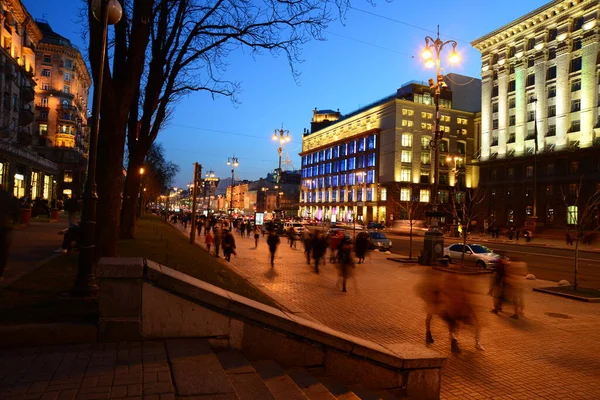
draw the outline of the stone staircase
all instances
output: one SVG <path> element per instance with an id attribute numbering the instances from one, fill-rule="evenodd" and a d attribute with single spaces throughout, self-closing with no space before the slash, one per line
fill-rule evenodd
<path id="1" fill-rule="evenodd" d="M 357 383 L 347 385 L 336 379 L 326 376 L 322 367 L 285 368 L 273 360 L 249 360 L 238 350 L 227 348 L 213 348 L 207 339 L 168 339 L 166 345 L 176 396 L 182 398 L 198 398 L 218 400 L 314 400 L 374 400 L 379 399 L 383 400 L 400 399 L 387 391 L 372 391 Z"/>

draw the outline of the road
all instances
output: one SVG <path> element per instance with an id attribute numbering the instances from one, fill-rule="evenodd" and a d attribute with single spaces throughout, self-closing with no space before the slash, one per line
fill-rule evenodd
<path id="1" fill-rule="evenodd" d="M 494 250 L 500 252 L 513 260 L 523 261 L 527 263 L 529 271 L 539 279 L 554 281 L 565 279 L 572 283 L 574 274 L 574 249 L 543 247 L 536 245 L 528 245 L 523 242 L 516 244 L 486 242 L 482 240 L 476 240 Z M 579 250 L 579 282 L 581 286 L 600 290 L 600 254 L 596 252 Z M 394 245 L 392 253 L 402 255 L 409 255 L 409 237 L 386 233 Z M 413 258 L 419 255 L 423 245 L 423 237 L 413 237 Z M 445 245 L 460 242 L 459 238 L 445 238 Z"/>

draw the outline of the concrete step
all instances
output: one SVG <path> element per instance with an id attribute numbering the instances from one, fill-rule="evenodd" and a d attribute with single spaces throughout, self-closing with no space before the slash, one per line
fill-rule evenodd
<path id="1" fill-rule="evenodd" d="M 360 398 L 354 393 L 345 385 L 337 380 L 337 379 L 325 376 L 316 376 L 320 383 L 324 385 L 329 391 L 333 395 L 339 400 L 360 400 Z"/>
<path id="2" fill-rule="evenodd" d="M 286 370 L 286 372 L 310 400 L 334 400 L 337 398 L 320 382 L 303 368 L 294 368 Z"/>
<path id="3" fill-rule="evenodd" d="M 167 353 L 172 369 L 174 384 L 177 390 L 177 395 L 183 397 L 208 396 L 212 399 L 227 400 L 239 400 L 229 379 L 207 340 L 201 339 L 172 339 L 166 341 Z"/>
<path id="4" fill-rule="evenodd" d="M 265 400 L 276 400 L 261 377 L 247 359 L 238 350 L 226 349 L 228 350 L 218 351 L 216 355 L 229 379 L 236 393 L 237 397 L 241 400 L 254 400 L 258 399 Z"/>
<path id="5" fill-rule="evenodd" d="M 256 371 L 260 376 L 271 393 L 277 400 L 307 400 L 308 398 L 296 384 L 274 360 L 261 360 L 259 361 L 253 361 L 252 365 Z"/>
<path id="6" fill-rule="evenodd" d="M 398 400 L 398 398 L 392 394 L 386 391 L 380 391 L 376 392 L 369 389 L 359 384 L 354 384 L 352 385 L 348 385 L 348 389 L 349 389 L 361 400 Z"/>

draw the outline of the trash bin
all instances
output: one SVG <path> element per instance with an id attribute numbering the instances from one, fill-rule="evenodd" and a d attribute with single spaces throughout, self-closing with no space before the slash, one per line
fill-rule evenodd
<path id="1" fill-rule="evenodd" d="M 29 208 L 22 208 L 20 209 L 19 218 L 19 223 L 22 224 L 28 224 L 30 223 L 31 213 L 31 209 Z"/>

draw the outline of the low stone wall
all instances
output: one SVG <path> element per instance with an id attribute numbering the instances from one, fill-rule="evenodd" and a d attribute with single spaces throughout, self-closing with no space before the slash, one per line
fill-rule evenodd
<path id="1" fill-rule="evenodd" d="M 240 349 L 248 359 L 273 359 L 284 367 L 322 367 L 327 375 L 336 377 L 345 382 L 357 382 L 373 389 L 391 390 L 402 396 L 417 399 L 439 399 L 442 369 L 445 360 L 441 355 L 425 347 L 408 344 L 381 345 L 339 332 L 320 324 L 248 299 L 153 262 L 139 258 L 104 258 L 98 263 L 97 275 L 100 280 L 98 339 L 102 341 L 131 341 L 183 337 L 207 337 L 213 346 Z"/>

